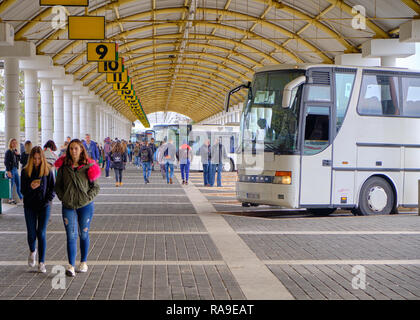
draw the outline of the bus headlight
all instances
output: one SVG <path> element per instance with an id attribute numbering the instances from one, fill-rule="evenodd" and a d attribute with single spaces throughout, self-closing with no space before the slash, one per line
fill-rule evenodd
<path id="1" fill-rule="evenodd" d="M 288 184 L 290 185 L 292 181 L 291 176 L 291 172 L 289 171 L 276 171 L 273 181 L 274 184 Z"/>

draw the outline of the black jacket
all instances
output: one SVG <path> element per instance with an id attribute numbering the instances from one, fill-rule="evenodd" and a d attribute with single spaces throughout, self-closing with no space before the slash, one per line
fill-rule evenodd
<path id="1" fill-rule="evenodd" d="M 10 171 L 14 168 L 20 169 L 19 168 L 20 155 L 16 155 L 15 152 L 9 149 L 8 149 L 5 154 L 4 162 L 6 169 L 6 171 Z"/>
<path id="2" fill-rule="evenodd" d="M 140 148 L 138 156 L 140 157 L 141 162 L 152 162 L 153 160 L 153 154 L 151 148 L 148 146 L 144 146 L 144 145 Z M 147 151 L 148 154 L 147 159 L 143 158 L 142 160 L 142 151 Z"/>
<path id="3" fill-rule="evenodd" d="M 25 152 L 23 153 L 22 153 L 20 158 L 20 162 L 22 165 L 22 170 L 25 167 L 28 161 L 30 154 L 28 154 Z"/>
<path id="4" fill-rule="evenodd" d="M 52 169 L 47 176 L 39 177 L 39 171 L 34 168 L 32 172 L 31 177 L 28 177 L 26 170 L 22 170 L 21 179 L 21 191 L 23 198 L 24 207 L 37 208 L 42 208 L 52 204 L 51 202 L 55 196 L 54 188 L 55 182 L 54 172 Z M 39 178 L 41 181 L 40 187 L 33 189 L 31 187 L 31 182 Z"/>

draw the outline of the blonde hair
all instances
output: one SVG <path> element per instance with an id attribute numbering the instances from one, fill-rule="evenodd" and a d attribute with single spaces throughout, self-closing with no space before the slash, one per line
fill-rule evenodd
<path id="1" fill-rule="evenodd" d="M 124 152 L 126 152 L 127 148 L 127 145 L 125 141 L 122 141 L 121 143 L 123 151 Z"/>
<path id="2" fill-rule="evenodd" d="M 15 141 L 17 142 L 17 139 L 13 138 L 12 138 L 9 140 L 8 147 L 10 150 L 13 150 L 12 146 L 12 142 Z"/>
<path id="3" fill-rule="evenodd" d="M 30 178 L 34 167 L 33 160 L 34 162 L 34 155 L 38 153 L 39 155 L 40 153 L 41 161 L 39 173 L 39 177 L 45 176 L 49 176 L 48 175 L 50 171 L 50 166 L 46 160 L 44 152 L 40 146 L 36 146 L 31 150 L 27 165 L 23 168 L 27 174 Z"/>

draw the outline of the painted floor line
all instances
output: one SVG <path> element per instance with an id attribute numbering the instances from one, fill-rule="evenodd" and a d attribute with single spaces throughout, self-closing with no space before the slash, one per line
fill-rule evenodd
<path id="1" fill-rule="evenodd" d="M 144 261 L 140 260 L 128 261 L 113 260 L 107 261 L 91 261 L 87 261 L 88 266 L 108 266 L 117 265 L 115 266 L 124 265 L 178 265 L 225 265 L 225 262 L 217 260 L 213 261 L 206 260 L 200 261 L 172 261 L 156 260 Z M 0 266 L 28 266 L 28 261 L 0 261 Z M 46 266 L 61 265 L 68 265 L 68 261 L 62 260 L 54 261 L 50 261 L 46 260 Z"/>
<path id="2" fill-rule="evenodd" d="M 358 260 L 353 260 L 262 260 L 263 263 L 267 265 L 324 265 L 328 264 L 335 265 L 420 265 L 420 260 L 417 259 L 413 260 Z"/>
<path id="3" fill-rule="evenodd" d="M 126 216 L 147 217 L 192 217 L 192 216 L 196 217 L 198 215 L 196 214 L 168 214 L 127 214 L 123 213 L 113 214 L 106 214 L 94 213 L 94 216 L 100 216 L 104 217 L 113 216 Z M 21 212 L 23 213 L 8 213 L 2 214 L 5 216 L 18 216 L 23 217 L 25 213 Z M 52 214 L 49 216 L 57 216 L 62 217 L 62 214 Z"/>
<path id="4" fill-rule="evenodd" d="M 252 235 L 416 235 L 420 234 L 420 231 L 384 231 L 380 230 L 376 231 L 368 230 L 370 231 L 238 231 L 237 234 Z"/>
<path id="5" fill-rule="evenodd" d="M 144 193 L 134 194 L 103 194 L 99 193 L 98 196 L 114 196 L 119 197 L 123 196 L 132 197 L 146 197 L 151 196 L 168 197 L 187 197 L 187 195 L 185 194 L 164 194 L 160 193 L 158 194 Z M 96 201 L 95 202 L 96 204 Z"/>
<path id="6" fill-rule="evenodd" d="M 198 215 L 201 219 L 206 229 L 240 287 L 246 298 L 252 300 L 294 299 L 291 294 L 279 280 L 255 254 L 232 228 L 220 214 L 219 216 L 213 206 L 200 191 L 200 190 L 191 184 L 186 187 L 188 196 L 193 204 Z M 175 174 L 176 178 L 180 180 L 179 174 Z"/>
<path id="7" fill-rule="evenodd" d="M 144 205 L 191 205 L 191 203 L 189 202 L 163 202 L 165 201 L 157 202 L 147 202 L 143 201 L 137 202 L 105 202 L 95 201 L 94 204 L 97 205 Z M 54 205 L 61 205 L 61 202 L 53 202 Z"/>
<path id="8" fill-rule="evenodd" d="M 89 234 L 128 234 L 151 235 L 184 235 L 182 234 L 189 235 L 207 235 L 208 233 L 209 232 L 199 231 L 89 231 Z M 0 231 L 0 235 L 3 234 L 27 234 L 27 232 L 25 231 Z M 47 234 L 63 234 L 67 233 L 63 230 L 64 231 L 47 231 Z"/>

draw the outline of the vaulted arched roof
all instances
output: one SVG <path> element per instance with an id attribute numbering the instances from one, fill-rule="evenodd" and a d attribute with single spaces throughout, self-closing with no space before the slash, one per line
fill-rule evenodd
<path id="1" fill-rule="evenodd" d="M 135 89 L 146 113 L 170 110 L 185 114 L 197 122 L 221 111 L 223 107 L 224 96 L 229 89 L 251 78 L 256 69 L 267 64 L 312 62 L 317 63 L 333 63 L 335 56 L 340 53 L 359 52 L 361 43 L 371 38 L 386 38 L 398 36 L 399 24 L 420 15 L 420 6 L 417 0 L 392 1 L 388 0 L 369 1 L 317 0 L 135 0 L 90 0 L 90 8 L 68 7 L 69 15 L 101 15 L 106 17 L 106 33 L 109 40 L 118 42 L 120 54 L 123 58 L 133 80 Z M 104 74 L 97 73 L 96 63 L 86 62 L 86 40 L 67 40 L 67 28 L 56 30 L 51 29 L 52 11 L 51 7 L 40 7 L 38 1 L 28 0 L 3 0 L 0 4 L 0 18 L 14 26 L 16 40 L 35 41 L 37 53 L 51 56 L 56 65 L 64 66 L 68 74 L 72 74 L 86 86 L 133 122 L 136 117 L 106 82 Z M 365 30 L 352 29 L 353 9 L 356 4 L 365 6 L 367 15 Z M 234 104 L 242 101 L 243 93 L 233 97 Z"/>

